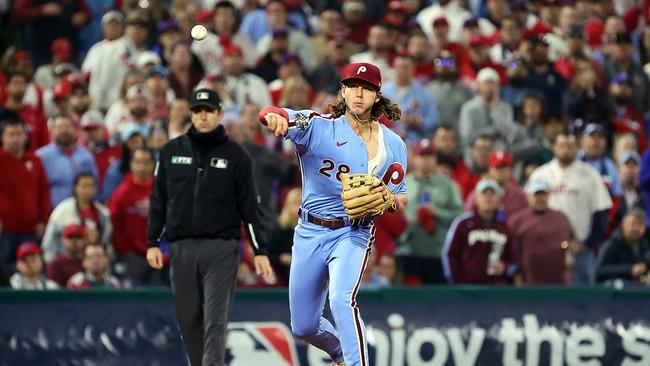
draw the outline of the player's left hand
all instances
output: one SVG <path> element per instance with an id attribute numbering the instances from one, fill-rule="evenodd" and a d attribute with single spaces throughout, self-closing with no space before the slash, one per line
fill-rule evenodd
<path id="1" fill-rule="evenodd" d="M 271 284 L 275 282 L 275 276 L 269 260 L 267 255 L 258 255 L 254 257 L 254 263 L 256 274 L 262 276 L 267 283 Z"/>

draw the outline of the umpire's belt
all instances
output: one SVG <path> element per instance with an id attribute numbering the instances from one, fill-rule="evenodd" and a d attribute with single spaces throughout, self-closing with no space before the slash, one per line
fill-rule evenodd
<path id="1" fill-rule="evenodd" d="M 330 229 L 338 229 L 347 226 L 360 226 L 368 224 L 372 220 L 361 220 L 357 222 L 352 223 L 348 218 L 320 218 L 312 214 L 307 211 L 300 208 L 298 212 L 299 217 L 304 221 Z"/>

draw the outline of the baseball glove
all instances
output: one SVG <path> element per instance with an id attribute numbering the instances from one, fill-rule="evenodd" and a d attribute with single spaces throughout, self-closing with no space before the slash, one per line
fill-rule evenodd
<path id="1" fill-rule="evenodd" d="M 353 223 L 370 216 L 378 216 L 394 205 L 394 197 L 392 193 L 385 184 L 376 177 L 370 174 L 355 174 L 341 173 L 342 191 L 341 196 L 343 201 L 343 205 L 348 216 Z M 383 186 L 384 190 L 379 192 L 372 193 L 371 191 L 379 186 Z"/>

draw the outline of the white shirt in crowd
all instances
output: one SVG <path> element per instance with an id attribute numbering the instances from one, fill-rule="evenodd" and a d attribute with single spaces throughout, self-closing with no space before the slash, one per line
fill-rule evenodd
<path id="1" fill-rule="evenodd" d="M 532 174 L 528 181 L 545 180 L 550 188 L 549 207 L 560 211 L 566 215 L 571 223 L 578 241 L 585 242 L 591 229 L 593 213 L 612 208 L 612 202 L 608 191 L 600 174 L 588 164 L 578 160 L 574 161 L 569 167 L 562 169 L 558 161 L 555 159 L 550 162 L 536 169 Z"/>
<path id="2" fill-rule="evenodd" d="M 255 103 L 259 106 L 264 106 L 271 105 L 271 97 L 266 82 L 260 77 L 251 73 L 245 73 L 238 77 L 227 75 L 226 78 L 226 84 L 231 93 L 234 103 L 241 108 L 249 102 Z"/>
<path id="3" fill-rule="evenodd" d="M 288 32 L 289 50 L 288 51 L 297 55 L 300 59 L 305 70 L 309 73 L 316 69 L 318 65 L 311 42 L 311 39 L 302 31 L 295 29 L 290 29 Z M 261 38 L 257 43 L 257 53 L 260 58 L 264 57 L 270 48 L 272 38 L 272 34 L 268 33 Z"/>
<path id="4" fill-rule="evenodd" d="M 433 40 L 433 21 L 440 16 L 445 16 L 449 23 L 449 40 L 455 42 L 461 41 L 462 35 L 463 24 L 467 19 L 471 17 L 471 13 L 457 3 L 457 0 L 451 0 L 447 5 L 443 6 L 437 3 L 429 6 L 421 11 L 416 18 L 417 22 L 430 39 Z"/>
<path id="5" fill-rule="evenodd" d="M 127 37 L 122 37 L 113 41 L 103 40 L 92 46 L 87 55 L 82 66 L 82 71 L 86 72 L 90 72 L 89 93 L 93 107 L 107 110 L 113 103 L 119 99 L 119 91 L 124 77 L 127 73 L 136 63 L 138 56 L 144 50 L 138 50 Z"/>
<path id="6" fill-rule="evenodd" d="M 192 52 L 196 55 L 202 64 L 206 73 L 220 73 L 222 69 L 223 48 L 219 41 L 219 37 L 210 31 L 204 40 L 192 42 L 191 47 Z M 250 68 L 254 67 L 257 61 L 258 57 L 255 47 L 251 40 L 244 34 L 238 33 L 233 36 L 231 41 L 242 49 L 245 65 Z"/>

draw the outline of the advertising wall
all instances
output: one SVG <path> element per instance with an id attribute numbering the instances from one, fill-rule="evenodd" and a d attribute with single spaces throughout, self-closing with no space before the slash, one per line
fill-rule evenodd
<path id="1" fill-rule="evenodd" d="M 650 290 L 615 291 L 606 289 L 546 288 L 526 289 L 445 287 L 413 290 L 395 289 L 363 293 L 360 299 L 362 314 L 366 323 L 372 366 L 451 365 L 595 365 L 650 365 Z M 81 293 L 60 292 L 44 293 L 0 292 L 0 365 L 182 365 L 184 361 L 182 343 L 175 322 L 171 295 L 166 291 L 149 291 Z M 238 292 L 229 327 L 227 362 L 233 366 L 268 366 L 293 365 L 330 366 L 331 362 L 323 353 L 293 338 L 290 331 L 286 292 L 282 290 Z"/>

